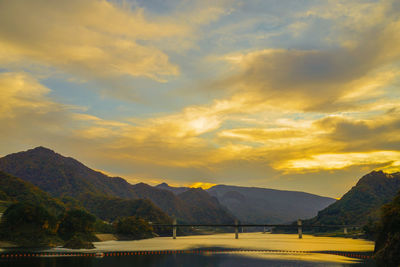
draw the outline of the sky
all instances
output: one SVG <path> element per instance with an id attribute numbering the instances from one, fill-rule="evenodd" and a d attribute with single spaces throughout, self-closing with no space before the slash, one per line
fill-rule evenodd
<path id="1" fill-rule="evenodd" d="M 364 175 L 373 170 L 400 172 L 400 2 L 395 0 L 236 0 L 206 1 L 123 0 L 119 1 L 91 0 L 0 0 L 0 156 L 41 146 L 49 148 L 63 155 L 73 157 L 92 168 L 113 176 L 120 176 L 132 183 L 144 182 L 153 185 L 164 182 L 174 186 L 225 184 L 303 191 L 333 197 L 341 197 Z"/>

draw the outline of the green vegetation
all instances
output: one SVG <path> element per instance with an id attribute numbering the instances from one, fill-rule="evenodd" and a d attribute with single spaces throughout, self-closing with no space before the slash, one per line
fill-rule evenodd
<path id="1" fill-rule="evenodd" d="M 45 207 L 53 214 L 59 215 L 63 213 L 65 209 L 63 203 L 59 200 L 50 196 L 48 193 L 42 191 L 42 190 L 28 182 L 0 171 L 0 200 L 6 200 L 6 202 L 1 202 L 0 206 L 6 207 L 11 202 L 27 202 L 41 206 Z"/>
<path id="2" fill-rule="evenodd" d="M 211 197 L 206 193 L 201 197 L 195 192 L 189 192 L 183 197 L 177 196 L 167 190 L 158 189 L 143 183 L 133 185 L 121 178 L 107 176 L 100 172 L 92 170 L 73 158 L 65 157 L 41 146 L 27 151 L 16 153 L 0 158 L 0 170 L 18 177 L 37 186 L 55 197 L 62 199 L 66 207 L 71 208 L 84 207 L 92 213 L 104 220 L 114 220 L 120 217 L 137 215 L 131 210 L 132 203 L 124 202 L 128 200 L 145 199 L 150 200 L 157 207 L 170 216 L 175 216 L 180 222 L 211 222 L 216 223 L 228 220 L 233 218 L 218 202 L 210 201 Z M 108 209 L 107 205 L 111 204 L 115 207 L 116 202 L 123 205 L 121 215 L 117 209 Z M 90 200 L 94 197 L 104 199 L 100 201 L 105 205 L 96 205 Z M 201 208 L 193 208 L 190 200 L 196 198 L 196 206 Z"/>
<path id="3" fill-rule="evenodd" d="M 134 216 L 130 216 L 132 217 L 125 217 L 118 220 L 116 224 L 116 232 L 118 235 L 119 239 L 142 239 L 149 238 L 153 237 L 153 229 L 149 224 L 148 222 L 141 218 Z"/>
<path id="4" fill-rule="evenodd" d="M 164 212 L 154 205 L 151 201 L 142 199 L 135 200 L 123 199 L 115 197 L 101 195 L 85 194 L 80 197 L 81 202 L 86 209 L 97 216 L 103 220 L 112 222 L 120 217 L 126 217 L 134 215 L 145 219 L 149 221 L 160 223 L 167 223 L 172 221 Z"/>
<path id="5" fill-rule="evenodd" d="M 67 211 L 63 216 L 57 218 L 50 213 L 45 207 L 25 202 L 13 203 L 6 211 L 2 218 L 0 228 L 0 239 L 12 242 L 24 247 L 43 247 L 59 245 L 64 243 L 64 247 L 75 248 L 93 248 L 92 241 L 98 241 L 94 234 L 94 225 L 96 217 L 82 210 L 75 209 Z"/>
<path id="6" fill-rule="evenodd" d="M 382 211 L 382 216 L 380 222 L 378 226 L 377 237 L 375 245 L 375 255 L 377 262 L 384 266 L 400 266 L 400 191 L 392 202 L 383 206 Z"/>
<path id="7" fill-rule="evenodd" d="M 97 218 L 83 210 L 77 209 L 73 209 L 66 212 L 63 218 L 60 223 L 58 231 L 59 236 L 66 242 L 64 247 L 73 248 L 94 248 L 92 241 L 98 241 L 94 234 L 94 225 Z"/>
<path id="8" fill-rule="evenodd" d="M 0 237 L 1 239 L 13 242 L 25 247 L 48 246 L 59 244 L 59 240 L 56 234 L 58 225 L 57 220 L 47 209 L 40 205 L 36 205 L 24 202 L 13 204 L 5 211 L 2 218 L 2 222 L 0 226 Z"/>
<path id="9" fill-rule="evenodd" d="M 73 248 L 93 248 L 92 242 L 97 240 L 93 232 L 108 233 L 115 233 L 117 227 L 110 222 L 126 217 L 135 216 L 140 227 L 142 221 L 157 223 L 171 223 L 171 219 L 150 201 L 141 199 L 135 200 L 123 199 L 104 195 L 84 194 L 77 199 L 69 196 L 64 196 L 62 202 L 29 183 L 0 171 L 0 191 L 3 200 L 0 200 L 0 212 L 4 212 L 0 232 L 0 238 L 24 246 L 52 246 L 62 244 L 66 247 Z M 158 235 L 170 234 L 170 229 L 157 227 Z M 144 236 L 130 234 L 131 238 L 142 238 L 149 237 L 147 229 Z M 86 211 L 87 210 L 98 216 L 98 218 Z"/>
<path id="10" fill-rule="evenodd" d="M 86 249 L 90 249 L 94 248 L 94 245 L 93 245 L 90 240 L 89 242 L 87 236 L 82 234 L 74 234 L 70 239 L 65 242 L 64 247 L 67 248 L 76 249 L 80 249 L 84 248 Z"/>
<path id="11" fill-rule="evenodd" d="M 96 233 L 100 233 L 113 234 L 115 233 L 115 228 L 111 223 L 98 219 L 96 219 L 96 221 L 94 224 L 94 228 Z"/>
<path id="12" fill-rule="evenodd" d="M 374 171 L 361 178 L 357 184 L 339 200 L 318 213 L 317 217 L 305 221 L 304 224 L 333 224 L 338 225 L 343 224 L 364 225 L 368 223 L 374 222 L 379 220 L 381 206 L 391 201 L 400 188 L 400 173 L 394 174 L 387 174 L 381 171 Z"/>

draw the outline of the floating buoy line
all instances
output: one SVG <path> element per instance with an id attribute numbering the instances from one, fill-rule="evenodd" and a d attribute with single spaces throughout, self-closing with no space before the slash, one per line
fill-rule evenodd
<path id="1" fill-rule="evenodd" d="M 86 252 L 20 252 L 16 251 L 12 252 L 0 252 L 0 259 L 11 259 L 35 257 L 94 257 L 99 258 L 113 256 L 111 257 L 120 256 L 154 255 L 186 254 L 202 254 L 206 255 L 215 254 L 238 253 L 273 253 L 296 254 L 308 254 L 312 253 L 329 254 L 353 258 L 364 259 L 371 259 L 372 257 L 371 253 L 365 252 L 366 253 L 354 252 L 330 251 L 304 251 L 282 250 L 262 250 L 240 249 L 195 249 L 193 250 L 161 250 L 139 251 L 119 251 L 97 252 L 96 253 Z"/>

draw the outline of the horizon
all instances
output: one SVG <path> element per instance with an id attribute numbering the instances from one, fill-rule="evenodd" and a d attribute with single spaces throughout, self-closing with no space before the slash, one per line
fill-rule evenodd
<path id="1" fill-rule="evenodd" d="M 130 184 L 142 182 L 153 185 L 165 182 L 170 185 L 207 187 L 218 184 L 297 191 L 335 198 L 341 197 L 364 175 L 374 170 L 392 173 L 400 171 L 400 35 L 400 4 L 394 0 L 318 1 L 310 0 L 270 1 L 188 1 L 96 0 L 78 1 L 0 1 L 0 124 L 0 156 L 39 146 L 49 147 L 56 152 L 76 159 L 93 169 L 109 176 L 124 177 Z"/>
<path id="2" fill-rule="evenodd" d="M 189 188 L 200 188 L 206 190 L 219 185 L 225 186 L 247 188 L 253 188 L 275 190 L 280 191 L 299 192 L 309 194 L 311 194 L 322 197 L 332 198 L 339 201 L 342 197 L 332 197 L 313 193 L 304 191 L 284 189 L 271 188 L 250 186 L 249 185 L 231 184 L 212 184 L 208 183 L 198 182 L 191 184 L 179 184 L 181 185 L 173 184 L 169 184 L 164 181 L 159 183 L 149 183 L 147 184 L 153 187 L 157 187 L 159 185 L 165 185 L 174 188 L 184 187 Z M 94 171 L 98 172 L 106 176 L 111 179 L 114 178 L 121 178 L 125 180 L 129 183 L 133 185 L 143 183 L 145 182 L 131 183 L 127 178 L 116 175 L 113 175 L 104 171 L 97 169 L 93 169 L 89 166 L 83 163 L 78 159 L 71 157 L 67 155 L 63 155 L 52 149 L 42 146 L 38 146 L 24 151 L 20 151 L 9 154 L 4 156 L 0 155 L 0 159 L 9 155 L 23 153 L 34 150 L 41 149 L 47 150 L 60 156 L 68 159 L 72 159 L 82 164 L 87 168 Z M 373 170 L 360 177 L 359 179 L 371 173 L 376 172 L 382 172 L 388 174 L 396 174 L 396 172 L 387 172 L 380 170 Z"/>

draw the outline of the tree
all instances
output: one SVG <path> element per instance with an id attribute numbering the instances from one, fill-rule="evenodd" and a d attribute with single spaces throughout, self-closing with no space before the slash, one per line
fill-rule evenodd
<path id="1" fill-rule="evenodd" d="M 21 203 L 12 204 L 5 212 L 2 218 L 0 229 L 0 235 L 2 239 L 17 243 L 22 246 L 45 246 L 52 245 L 57 242 L 56 232 L 57 230 L 57 219 L 47 211 L 47 209 L 40 205 L 36 205 L 25 202 L 19 202 Z"/>
<path id="2" fill-rule="evenodd" d="M 382 211 L 382 217 L 380 223 L 380 228 L 377 239 L 375 245 L 375 256 L 378 262 L 386 266 L 400 266 L 400 191 L 392 202 L 388 204 L 383 206 Z"/>
<path id="3" fill-rule="evenodd" d="M 94 226 L 96 219 L 95 215 L 90 214 L 83 210 L 79 209 L 73 209 L 66 212 L 59 226 L 58 233 L 61 238 L 66 241 L 65 247 L 76 248 L 93 248 L 92 241 L 98 241 L 94 234 Z"/>
<path id="4" fill-rule="evenodd" d="M 119 236 L 124 239 L 142 239 L 149 238 L 153 237 L 153 228 L 144 219 L 134 216 L 130 216 L 132 217 L 124 217 L 118 220 L 116 224 L 116 231 Z"/>

